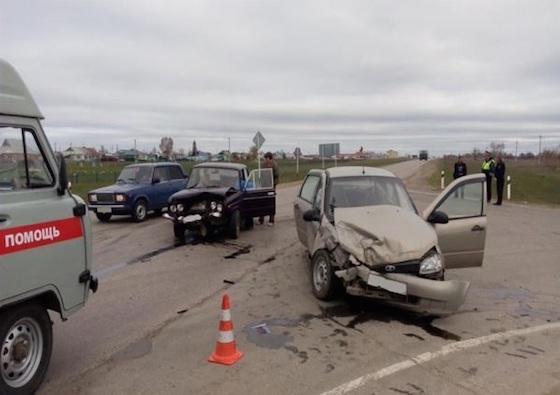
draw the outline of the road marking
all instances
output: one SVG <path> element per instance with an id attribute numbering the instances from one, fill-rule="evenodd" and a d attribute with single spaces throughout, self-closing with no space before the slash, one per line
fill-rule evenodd
<path id="1" fill-rule="evenodd" d="M 543 331 L 556 329 L 560 329 L 560 322 L 533 327 L 509 331 L 457 342 L 444 346 L 438 351 L 424 353 L 374 372 L 367 374 L 356 379 L 343 384 L 333 389 L 323 393 L 322 395 L 340 395 L 345 394 L 365 385 L 368 381 L 376 381 L 393 374 L 406 369 L 424 364 L 437 358 L 442 357 L 455 352 L 465 350 L 471 348 L 493 341 L 506 339 L 517 336 L 521 336 Z"/>

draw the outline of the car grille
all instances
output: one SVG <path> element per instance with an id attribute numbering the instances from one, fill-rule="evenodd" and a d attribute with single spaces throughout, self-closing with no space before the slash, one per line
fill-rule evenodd
<path id="1" fill-rule="evenodd" d="M 100 203 L 114 203 L 114 195 L 111 193 L 98 193 L 97 196 L 97 202 Z"/>
<path id="2" fill-rule="evenodd" d="M 411 261 L 403 262 L 393 264 L 389 264 L 373 265 L 372 269 L 380 273 L 398 273 L 418 275 L 420 267 L 420 261 L 416 260 Z M 390 269 L 394 268 L 394 270 Z"/>

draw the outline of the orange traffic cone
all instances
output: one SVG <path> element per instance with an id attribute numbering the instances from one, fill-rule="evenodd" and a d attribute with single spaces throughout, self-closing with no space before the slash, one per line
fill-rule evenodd
<path id="1" fill-rule="evenodd" d="M 226 293 L 223 297 L 222 306 L 221 319 L 219 325 L 219 336 L 215 350 L 209 357 L 208 361 L 218 363 L 229 365 L 233 364 L 243 356 L 243 352 L 237 350 L 234 338 L 233 329 L 233 324 L 231 318 L 229 297 Z"/>

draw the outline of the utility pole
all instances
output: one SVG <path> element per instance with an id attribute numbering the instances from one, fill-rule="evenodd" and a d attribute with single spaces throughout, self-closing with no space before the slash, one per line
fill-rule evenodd
<path id="1" fill-rule="evenodd" d="M 518 141 L 516 141 L 515 150 L 515 161 L 517 161 L 518 151 Z"/>
<path id="2" fill-rule="evenodd" d="M 539 135 L 539 146 L 538 159 L 538 163 L 542 162 L 541 161 L 541 149 L 542 135 Z"/>
<path id="3" fill-rule="evenodd" d="M 227 161 L 231 162 L 231 154 L 232 156 L 231 149 L 231 138 L 228 137 L 228 151 L 229 155 L 228 156 L 229 160 Z"/>
<path id="4" fill-rule="evenodd" d="M 134 139 L 134 153 L 135 163 L 137 163 L 137 154 L 136 143 L 136 139 Z"/>

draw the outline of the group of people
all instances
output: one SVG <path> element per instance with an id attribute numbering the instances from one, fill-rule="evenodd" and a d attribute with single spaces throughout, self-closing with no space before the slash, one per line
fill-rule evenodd
<path id="1" fill-rule="evenodd" d="M 497 195 L 497 199 L 494 205 L 502 205 L 506 167 L 504 161 L 500 155 L 497 156 L 497 160 L 495 160 L 490 152 L 486 151 L 484 155 L 484 160 L 481 167 L 481 171 L 485 174 L 487 185 L 487 202 L 490 202 L 492 198 L 492 178 L 496 177 Z M 454 166 L 453 178 L 455 179 L 467 175 L 467 166 L 463 161 L 461 156 L 459 155 L 457 161 Z"/>

